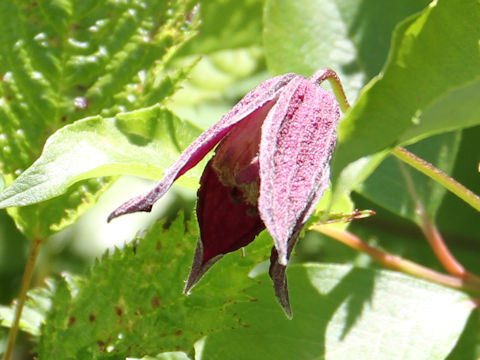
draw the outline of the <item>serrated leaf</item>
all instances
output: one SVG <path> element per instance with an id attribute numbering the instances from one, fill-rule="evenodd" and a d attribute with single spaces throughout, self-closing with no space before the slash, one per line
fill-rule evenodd
<path id="1" fill-rule="evenodd" d="M 392 30 L 396 24 L 407 16 L 422 9 L 429 1 L 373 2 L 358 0 L 313 0 L 290 1 L 286 0 L 267 0 L 264 15 L 264 41 L 268 67 L 275 74 L 295 72 L 308 77 L 321 67 L 331 67 L 339 74 L 347 93 L 349 99 L 353 102 L 364 82 L 379 72 L 387 56 Z"/>
<path id="2" fill-rule="evenodd" d="M 370 200 L 394 213 L 416 222 L 421 222 L 418 211 L 417 202 L 421 204 L 425 210 L 429 219 L 434 220 L 446 191 L 443 187 L 424 175 L 402 163 L 391 155 L 382 162 L 367 180 L 356 189 L 360 193 Z M 452 172 L 461 138 L 461 134 L 457 131 L 428 138 L 409 147 L 410 151 L 429 162 L 446 173 Z"/>
<path id="3" fill-rule="evenodd" d="M 98 2 L 88 0 L 77 3 L 40 1 L 31 3 L 0 2 L 0 72 L 2 80 L 0 90 L 0 170 L 4 175 L 8 185 L 39 156 L 47 137 L 59 128 L 78 119 L 102 113 L 105 117 L 123 111 L 153 104 L 172 94 L 181 73 L 170 78 L 159 77 L 159 71 L 178 48 L 193 35 L 192 29 L 197 25 L 197 19 L 189 14 L 192 4 L 184 1 L 160 2 L 119 2 L 113 0 Z M 19 227 L 27 236 L 43 238 L 72 222 L 88 207 L 105 187 L 104 183 L 91 180 L 67 192 L 64 197 L 32 208 L 12 209 L 8 211 Z"/>
<path id="4" fill-rule="evenodd" d="M 200 132 L 197 128 L 179 119 L 169 111 L 157 105 L 152 107 L 127 113 L 122 113 L 113 118 L 103 118 L 98 116 L 80 120 L 59 130 L 48 139 L 44 150 L 40 158 L 20 176 L 16 180 L 10 187 L 0 194 L 0 207 L 23 206 L 41 202 L 62 194 L 73 184 L 81 180 L 94 177 L 128 174 L 154 179 L 161 178 L 163 170 L 177 158 L 179 154 Z"/>
<path id="5" fill-rule="evenodd" d="M 77 283 L 74 294 L 70 295 L 62 290 L 51 299 L 55 305 L 49 314 L 38 345 L 39 359 L 106 358 L 115 354 L 118 358 L 152 356 L 164 351 L 191 351 L 194 342 L 208 334 L 227 328 L 243 326 L 237 315 L 226 314 L 226 309 L 234 303 L 245 301 L 255 306 L 252 296 L 246 296 L 242 290 L 256 282 L 247 276 L 254 264 L 263 260 L 268 256 L 272 241 L 268 236 L 262 236 L 247 248 L 247 257 L 241 258 L 238 252 L 230 254 L 216 264 L 188 297 L 181 293 L 192 261 L 197 234 L 185 231 L 185 224 L 181 216 L 166 231 L 161 223 L 154 225 L 145 236 L 122 250 L 117 250 L 110 256 L 106 255 L 92 270 L 85 280 Z M 58 289 L 66 289 L 65 284 Z"/>
<path id="6" fill-rule="evenodd" d="M 474 25 L 480 21 L 480 8 L 475 1 L 449 0 L 439 0 L 430 4 L 422 13 L 405 21 L 396 29 L 389 60 L 383 73 L 375 79 L 365 88 L 355 105 L 340 125 L 339 134 L 339 145 L 332 163 L 334 178 L 349 163 L 361 157 L 392 146 L 402 138 L 403 134 L 421 120 L 421 114 L 435 101 L 448 93 L 453 89 L 462 87 L 477 81 L 480 73 L 480 56 L 478 50 L 478 42 L 480 38 L 480 28 Z"/>
<path id="7" fill-rule="evenodd" d="M 225 359 L 233 357 L 238 360 L 255 358 L 270 359 L 341 359 L 364 360 L 427 359 L 440 360 L 446 357 L 457 341 L 473 308 L 473 304 L 462 293 L 404 275 L 384 270 L 361 269 L 350 266 L 320 264 L 292 265 L 288 272 L 292 304 L 295 315 L 292 321 L 288 321 L 277 312 L 278 306 L 271 296 L 267 277 L 263 275 L 256 279 L 261 283 L 248 289 L 247 293 L 258 300 L 254 307 L 240 302 L 227 310 L 241 315 L 245 328 L 228 330 L 210 335 L 206 339 L 200 359 Z"/>

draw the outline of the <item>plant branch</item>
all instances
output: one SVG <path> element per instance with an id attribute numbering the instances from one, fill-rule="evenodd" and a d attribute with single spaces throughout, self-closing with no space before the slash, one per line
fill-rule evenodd
<path id="1" fill-rule="evenodd" d="M 421 220 L 420 226 L 432 249 L 444 268 L 453 276 L 445 275 L 399 257 L 388 254 L 373 248 L 363 242 L 352 234 L 335 230 L 324 225 L 316 225 L 311 229 L 322 232 L 360 251 L 366 252 L 375 260 L 388 268 L 404 272 L 460 289 L 471 288 L 475 291 L 480 291 L 480 278 L 470 273 L 460 264 L 449 250 L 435 224 L 428 218 L 425 208 L 416 193 L 414 185 L 407 173 L 406 179 L 408 187 L 416 204 Z M 459 197 L 480 212 L 480 197 L 426 161 L 420 158 L 401 147 L 395 147 L 391 153 L 395 156 L 434 180 Z M 313 75 L 312 79 L 319 83 L 328 80 L 339 103 L 341 109 L 344 113 L 351 108 L 338 75 L 332 69 L 322 69 Z M 406 170 L 400 165 L 402 171 L 406 176 Z"/>
<path id="2" fill-rule="evenodd" d="M 450 251 L 444 241 L 443 238 L 432 220 L 430 219 L 423 203 L 420 199 L 415 189 L 415 187 L 410 175 L 403 162 L 397 159 L 400 170 L 406 183 L 407 189 L 415 203 L 416 211 L 420 220 L 419 226 L 427 240 L 435 255 L 446 271 L 452 275 L 460 277 L 465 277 L 469 276 L 468 272 L 465 269 L 456 259 Z"/>
<path id="3" fill-rule="evenodd" d="M 20 290 L 17 301 L 13 322 L 8 334 L 7 347 L 4 357 L 4 360 L 11 360 L 13 354 L 16 338 L 23 309 L 27 296 L 27 292 L 30 286 L 34 271 L 35 266 L 39 251 L 42 240 L 41 238 L 35 238 L 32 243 L 25 269 L 22 279 Z"/>
<path id="4" fill-rule="evenodd" d="M 328 236 L 354 249 L 367 254 L 375 261 L 387 268 L 393 270 L 398 271 L 460 290 L 477 293 L 480 293 L 480 281 L 475 278 L 462 278 L 443 274 L 416 263 L 382 251 L 375 248 L 367 244 L 353 234 L 345 230 L 341 230 L 331 226 L 322 224 L 318 224 L 310 227 L 310 229 Z"/>
<path id="5" fill-rule="evenodd" d="M 456 259 L 450 251 L 444 241 L 443 238 L 435 224 L 433 223 L 425 216 L 422 219 L 421 229 L 424 234 L 437 258 L 438 258 L 445 270 L 452 275 L 465 278 L 473 275 L 470 274 Z"/>
<path id="6" fill-rule="evenodd" d="M 480 212 L 480 197 L 452 178 L 426 161 L 409 152 L 408 150 L 400 147 L 393 148 L 392 154 L 398 158 L 434 180 L 459 197 L 475 209 Z"/>

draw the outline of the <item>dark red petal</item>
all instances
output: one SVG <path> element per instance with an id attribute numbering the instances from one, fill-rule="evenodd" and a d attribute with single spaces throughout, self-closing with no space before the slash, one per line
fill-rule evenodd
<path id="1" fill-rule="evenodd" d="M 109 215 L 108 222 L 114 218 L 124 214 L 141 211 L 149 212 L 156 201 L 163 196 L 177 178 L 193 167 L 239 122 L 248 117 L 268 103 L 276 99 L 280 91 L 296 75 L 292 74 L 286 74 L 269 79 L 263 82 L 251 91 L 220 120 L 214 126 L 203 133 L 183 152 L 178 160 L 165 171 L 164 178 L 149 192 L 133 198 L 126 202 Z"/>
<path id="2" fill-rule="evenodd" d="M 201 186 L 198 192 L 197 213 L 200 229 L 201 240 L 204 247 L 204 257 L 203 262 L 207 261 L 211 258 L 220 254 L 225 254 L 236 250 L 250 243 L 259 232 L 264 229 L 264 225 L 258 213 L 257 207 L 244 202 L 242 193 L 238 190 L 234 188 L 225 186 L 221 183 L 210 161 L 207 165 L 202 176 L 201 182 Z"/>
<path id="3" fill-rule="evenodd" d="M 273 237 L 281 265 L 286 265 L 288 258 L 288 243 L 295 232 L 301 228 L 309 217 L 328 184 L 329 178 L 329 162 L 336 140 L 336 130 L 339 113 L 338 103 L 333 95 L 307 79 L 298 76 L 284 87 L 277 101 L 269 113 L 263 124 L 259 158 L 260 168 L 260 187 L 259 206 L 260 214 L 269 232 Z"/>
<path id="4" fill-rule="evenodd" d="M 223 185 L 212 165 L 213 159 L 207 165 L 201 179 L 201 186 L 198 192 L 197 213 L 200 230 L 200 243 L 197 248 L 191 273 L 187 282 L 186 292 L 196 283 L 209 267 L 223 255 L 236 250 L 250 243 L 265 227 L 258 213 L 257 207 L 246 203 L 241 192 L 237 189 Z"/>

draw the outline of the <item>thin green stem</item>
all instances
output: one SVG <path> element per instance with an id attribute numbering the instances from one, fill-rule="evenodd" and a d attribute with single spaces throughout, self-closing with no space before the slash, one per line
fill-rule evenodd
<path id="1" fill-rule="evenodd" d="M 452 178 L 426 161 L 409 152 L 408 150 L 400 147 L 393 148 L 392 154 L 398 158 L 434 180 L 443 186 L 475 209 L 480 212 L 480 197 Z"/>
<path id="2" fill-rule="evenodd" d="M 313 225 L 310 229 L 328 236 L 354 249 L 367 254 L 376 262 L 389 269 L 402 272 L 407 274 L 437 283 L 453 288 L 474 293 L 480 293 L 480 281 L 475 278 L 462 278 L 443 274 L 416 263 L 382 251 L 372 247 L 350 232 L 327 225 Z"/>
<path id="3" fill-rule="evenodd" d="M 326 80 L 329 81 L 335 96 L 338 102 L 343 113 L 345 113 L 350 107 L 350 105 L 347 98 L 340 80 L 336 72 L 331 69 L 325 68 L 327 69 L 322 69 L 316 72 L 311 78 L 314 81 L 319 83 L 319 84 Z"/>
<path id="4" fill-rule="evenodd" d="M 8 335 L 7 348 L 4 356 L 4 360 L 11 360 L 13 353 L 16 339 L 19 327 L 19 324 L 21 317 L 23 309 L 27 296 L 27 292 L 30 286 L 34 271 L 35 266 L 39 251 L 42 239 L 38 238 L 33 240 L 26 265 L 21 284 L 20 291 L 18 296 L 14 318 L 13 322 Z"/>

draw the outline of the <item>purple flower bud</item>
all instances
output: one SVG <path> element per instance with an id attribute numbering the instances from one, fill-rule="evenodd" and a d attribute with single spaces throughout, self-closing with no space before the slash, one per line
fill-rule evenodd
<path id="1" fill-rule="evenodd" d="M 218 143 L 215 154 L 206 167 L 202 176 L 198 193 L 197 213 L 200 229 L 200 238 L 185 291 L 189 291 L 201 277 L 221 256 L 247 245 L 266 227 L 274 241 L 271 258 L 270 275 L 273 281 L 276 295 L 287 316 L 291 316 L 285 272 L 288 259 L 303 226 L 309 218 L 328 185 L 329 177 L 329 163 L 336 140 L 336 128 L 339 117 L 338 103 L 332 94 L 318 86 L 317 81 L 326 70 L 321 70 L 309 79 L 293 74 L 278 76 L 263 82 L 250 92 L 227 114 L 217 123 L 198 137 L 166 171 L 164 177 L 150 193 L 136 197 L 122 205 L 109 216 L 109 220 L 120 215 L 138 211 L 150 211 L 153 205 L 169 188 L 176 179 L 195 165 Z"/>

